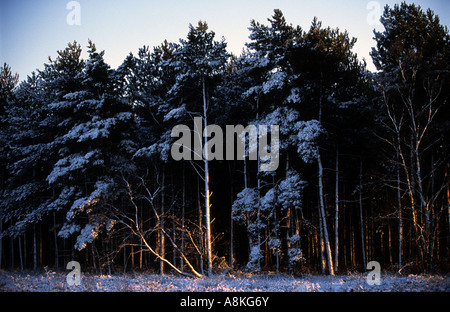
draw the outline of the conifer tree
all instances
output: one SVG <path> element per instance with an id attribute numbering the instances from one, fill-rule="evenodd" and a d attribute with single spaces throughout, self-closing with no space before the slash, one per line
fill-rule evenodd
<path id="1" fill-rule="evenodd" d="M 59 209 L 66 211 L 66 221 L 58 235 L 66 238 L 70 235 L 80 231 L 75 245 L 76 249 L 83 249 L 87 243 L 91 243 L 103 230 L 110 230 L 112 226 L 111 221 L 105 215 L 102 207 L 106 200 L 114 200 L 114 189 L 118 187 L 115 181 L 121 172 L 132 170 L 132 166 L 126 164 L 131 152 L 129 144 L 133 126 L 129 104 L 115 94 L 112 76 L 112 71 L 103 59 L 104 52 L 98 52 L 94 44 L 89 40 L 88 50 L 89 56 L 82 71 L 76 77 L 80 82 L 79 89 L 63 95 L 64 101 L 50 104 L 53 114 L 65 121 L 60 124 L 60 134 L 52 143 L 57 150 L 59 159 L 54 165 L 52 171 L 47 178 L 48 183 L 55 191 Z M 67 111 L 71 113 L 72 118 L 66 115 Z"/>

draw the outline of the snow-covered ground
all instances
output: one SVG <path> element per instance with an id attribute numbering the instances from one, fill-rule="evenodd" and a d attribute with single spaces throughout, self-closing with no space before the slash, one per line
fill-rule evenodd
<path id="1" fill-rule="evenodd" d="M 330 276 L 306 275 L 299 277 L 283 274 L 219 274 L 212 277 L 207 277 L 196 279 L 174 275 L 164 275 L 140 273 L 109 275 L 102 275 L 82 274 L 80 286 L 69 286 L 66 281 L 66 273 L 49 271 L 40 273 L 26 272 L 12 272 L 0 270 L 0 291 L 24 291 L 57 292 L 75 291 L 100 292 L 114 291 L 121 292 L 174 292 L 178 291 L 195 292 L 324 292 L 349 292 L 353 291 L 372 292 L 407 292 L 411 291 L 416 292 L 450 292 L 450 274 L 442 275 L 411 275 L 405 276 L 387 273 L 381 275 L 381 284 L 371 286 L 366 281 L 366 274 L 354 273 L 344 275 Z"/>

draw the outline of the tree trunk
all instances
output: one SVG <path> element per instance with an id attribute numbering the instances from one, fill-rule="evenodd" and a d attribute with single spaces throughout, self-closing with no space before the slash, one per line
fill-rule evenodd
<path id="1" fill-rule="evenodd" d="M 344 267 L 348 268 L 348 257 L 349 247 L 348 249 L 349 244 L 347 243 L 350 241 L 348 235 L 348 231 L 349 225 L 346 221 L 346 205 L 347 204 L 343 203 L 343 208 L 341 214 L 341 218 L 343 221 L 343 226 L 342 230 L 343 232 L 342 239 L 343 237 L 343 242 L 347 242 L 343 244 L 342 257 L 343 255 L 343 263 Z"/>
<path id="2" fill-rule="evenodd" d="M 39 228 L 39 263 L 42 267 L 43 261 L 43 239 L 42 230 L 42 226 L 40 223 Z"/>
<path id="3" fill-rule="evenodd" d="M 23 261 L 22 240 L 22 236 L 19 236 L 18 239 L 19 256 L 20 268 L 22 272 L 24 269 Z"/>
<path id="4" fill-rule="evenodd" d="M 351 234 L 350 232 L 351 238 L 351 249 L 350 253 L 351 259 L 351 266 L 354 267 L 356 266 L 356 250 L 355 233 L 355 226 L 352 222 L 351 230 Z"/>
<path id="5" fill-rule="evenodd" d="M 160 224 L 161 229 L 160 234 L 160 253 L 159 251 L 160 257 L 160 274 L 164 274 L 164 263 L 166 262 L 161 259 L 165 259 L 165 236 L 163 233 L 165 225 L 165 171 L 163 166 L 162 171 L 161 193 L 161 203 Z"/>
<path id="6" fill-rule="evenodd" d="M 126 244 L 123 248 L 123 271 L 124 275 L 126 273 L 127 261 Z"/>
<path id="7" fill-rule="evenodd" d="M 0 237 L 0 270 L 2 266 L 3 251 L 2 247 L 3 247 L 2 245 L 3 239 L 4 238 Z M 0 217 L 0 233 L 2 233 L 2 227 L 3 221 Z"/>
<path id="8" fill-rule="evenodd" d="M 234 263 L 234 229 L 233 214 L 233 210 L 231 207 L 230 220 L 230 251 L 229 266 L 232 270 L 233 269 Z M 234 199 L 233 180 L 233 173 L 230 166 L 230 162 L 228 162 L 228 168 L 230 176 L 230 203 L 232 204 Z"/>
<path id="9" fill-rule="evenodd" d="M 325 248 L 326 250 L 328 267 L 330 275 L 334 275 L 334 270 L 329 239 L 326 220 L 325 207 L 324 201 L 323 182 L 323 170 L 320 152 L 318 149 L 318 157 L 317 157 L 319 173 L 319 197 L 321 216 L 323 229 Z M 323 94 L 322 90 L 323 72 L 320 72 L 319 97 L 319 106 L 318 119 L 321 123 L 322 109 L 322 94 Z"/>
<path id="10" fill-rule="evenodd" d="M 393 263 L 393 255 L 392 246 L 392 237 L 391 224 L 392 223 L 388 222 L 388 242 L 389 260 L 389 264 L 392 265 Z"/>
<path id="11" fill-rule="evenodd" d="M 334 255 L 335 259 L 334 264 L 334 271 L 336 272 L 338 271 L 339 247 L 338 249 L 339 241 L 339 233 L 338 229 L 339 223 L 339 170 L 338 149 L 336 149 L 336 154 L 335 183 L 335 236 L 335 251 Z"/>
<path id="12" fill-rule="evenodd" d="M 257 218 L 256 222 L 259 227 L 260 223 L 260 194 L 261 188 L 260 167 L 260 157 L 259 148 L 257 148 L 257 192 L 258 196 L 257 213 Z M 257 134 L 259 138 L 259 96 L 257 96 L 256 107 L 256 120 L 258 125 L 257 128 Z M 257 233 L 257 241 L 255 245 L 258 249 L 258 250 L 260 254 L 261 240 L 261 232 L 258 228 Z M 260 273 L 261 269 L 260 260 L 258 260 L 256 271 Z"/>
<path id="13" fill-rule="evenodd" d="M 55 266 L 57 270 L 59 267 L 59 259 L 58 244 L 57 237 L 56 220 L 56 212 L 53 212 L 53 219 L 54 235 L 55 253 Z"/>
<path id="14" fill-rule="evenodd" d="M 325 274 L 326 266 L 326 262 L 324 254 L 325 254 L 324 242 L 323 235 L 322 212 L 319 206 L 319 208 L 319 241 L 317 245 L 317 248 L 320 248 L 320 258 L 321 270 L 322 274 Z"/>
<path id="15" fill-rule="evenodd" d="M 37 244 L 36 231 L 36 227 L 37 226 L 33 225 L 33 270 L 36 270 L 37 268 Z"/>
<path id="16" fill-rule="evenodd" d="M 447 184 L 447 211 L 448 225 L 447 223 L 448 228 L 447 243 L 447 257 L 450 257 L 450 184 Z M 449 173 L 448 173 L 450 166 L 450 164 L 448 164 L 446 170 L 446 178 L 447 178 Z"/>
<path id="17" fill-rule="evenodd" d="M 244 187 L 245 189 L 248 188 L 248 184 L 247 167 L 247 158 L 245 155 L 244 160 Z M 249 258 L 250 260 L 250 255 L 251 247 L 253 246 L 253 242 L 252 237 L 249 233 L 248 235 L 248 252 Z M 250 227 L 250 218 L 246 218 L 247 220 L 247 229 L 251 228 Z"/>
<path id="18" fill-rule="evenodd" d="M 26 241 L 27 241 L 26 237 L 26 233 L 24 233 L 23 236 L 23 246 L 24 254 L 23 252 L 24 263 L 24 267 L 28 266 L 27 265 L 27 246 Z"/>
<path id="19" fill-rule="evenodd" d="M 286 238 L 285 238 L 287 242 L 287 253 L 289 256 L 289 252 L 291 249 L 292 248 L 290 238 L 292 235 L 292 225 L 291 218 L 292 220 L 291 213 L 291 208 L 289 207 L 287 208 L 286 227 Z M 291 264 L 289 260 L 288 265 L 290 272 L 291 270 Z"/>
<path id="20" fill-rule="evenodd" d="M 415 247 L 415 256 L 417 256 L 421 255 L 420 240 L 420 230 L 419 219 L 417 211 L 417 206 L 415 197 L 417 190 L 416 191 L 415 178 L 414 158 L 413 151 L 413 133 L 411 133 L 410 138 L 410 177 L 409 182 L 410 186 L 411 208 L 413 219 L 415 234 L 415 238 L 416 242 Z M 422 265 L 422 261 L 423 257 L 420 256 L 420 261 Z M 415 262 L 418 263 L 418 261 Z M 406 163 L 405 166 L 406 168 Z"/>
<path id="21" fill-rule="evenodd" d="M 206 242 L 206 246 L 208 269 L 208 275 L 211 276 L 212 274 L 212 255 L 211 232 L 211 223 L 210 208 L 211 210 L 210 195 L 211 197 L 209 178 L 210 180 L 209 172 L 208 149 L 208 137 L 204 136 L 204 165 L 205 199 L 205 208 Z M 202 78 L 203 100 L 203 112 L 204 128 L 206 131 L 208 124 L 207 119 L 207 115 L 208 103 L 205 77 Z"/>
<path id="22" fill-rule="evenodd" d="M 331 248 L 329 240 L 328 232 L 327 227 L 325 209 L 324 205 L 323 180 L 323 169 L 320 155 L 320 151 L 318 154 L 319 177 L 319 197 L 321 214 L 322 220 L 324 239 L 325 247 L 326 251 L 327 261 L 329 272 L 330 275 L 334 275 L 333 260 L 332 262 Z"/>
<path id="23" fill-rule="evenodd" d="M 12 236 L 10 238 L 10 266 L 11 270 L 14 270 L 15 261 L 15 257 L 14 240 Z"/>
<path id="24" fill-rule="evenodd" d="M 419 152 L 419 143 L 417 143 L 418 139 L 414 137 L 413 153 L 416 164 L 415 170 L 417 183 L 417 191 L 419 199 L 420 206 L 420 221 L 421 225 L 420 227 L 421 233 L 419 243 L 422 266 L 422 270 L 425 271 L 430 268 L 430 263 L 428 262 L 428 258 L 430 254 L 429 250 L 430 244 L 431 229 L 430 224 L 430 216 L 431 208 L 426 202 L 422 177 L 421 168 L 421 164 Z M 422 219 L 425 217 L 425 220 Z"/>
<path id="25" fill-rule="evenodd" d="M 279 272 L 280 264 L 280 250 L 276 249 L 276 255 L 275 253 L 276 261 L 276 270 L 277 274 Z M 274 218 L 274 223 L 277 224 L 277 213 L 275 209 Z M 276 234 L 276 238 L 279 239 L 280 239 L 279 230 L 277 230 Z"/>
<path id="26" fill-rule="evenodd" d="M 199 251 L 200 249 L 199 257 L 199 261 L 201 274 L 204 274 L 203 260 L 204 252 L 204 241 L 203 224 L 203 220 L 202 222 L 203 217 L 201 203 L 201 195 L 199 177 L 197 177 L 197 183 L 198 189 L 197 187 L 198 199 L 198 210 L 199 236 Z"/>
<path id="27" fill-rule="evenodd" d="M 172 240 L 176 245 L 177 238 L 176 233 L 177 235 L 175 220 L 175 213 L 173 209 L 172 212 Z M 174 185 L 173 176 L 171 176 L 171 186 L 172 184 L 171 191 L 171 200 L 173 204 L 175 201 L 175 189 Z M 177 263 L 177 250 L 174 248 L 172 251 L 172 264 L 175 266 L 177 266 L 176 261 Z M 181 258 L 183 257 L 180 254 Z"/>
<path id="28" fill-rule="evenodd" d="M 186 191 L 185 180 L 185 166 L 183 161 L 182 174 L 182 205 L 181 210 L 182 208 L 181 215 L 182 213 L 181 228 L 181 251 L 183 255 L 184 253 L 184 244 L 185 220 L 185 203 L 186 199 L 185 195 Z M 182 273 L 183 271 L 184 265 L 184 261 L 183 257 L 180 257 L 180 269 Z"/>
<path id="29" fill-rule="evenodd" d="M 141 247 L 139 251 L 139 267 L 141 271 L 143 268 L 143 248 Z M 138 223 L 141 229 L 143 226 L 143 209 L 140 209 L 139 211 L 140 216 L 139 216 L 140 218 L 141 219 L 136 221 L 140 223 Z M 140 240 L 140 246 L 144 245 L 143 244 L 143 242 L 141 238 Z"/>
<path id="30" fill-rule="evenodd" d="M 362 203 L 362 160 L 360 160 L 360 165 L 359 186 L 359 203 L 360 223 L 360 227 L 362 254 L 362 261 L 363 269 L 365 269 L 367 264 L 366 258 L 366 254 L 364 230 L 363 214 Z"/>
<path id="31" fill-rule="evenodd" d="M 399 164 L 397 166 L 397 198 L 398 220 L 398 266 L 400 271 L 402 268 L 402 255 L 403 249 L 402 251 L 403 231 L 403 226 L 401 202 L 401 192 L 400 171 L 400 164 Z M 398 155 L 397 153 L 397 162 L 399 163 Z"/>
<path id="32" fill-rule="evenodd" d="M 131 254 L 130 252 L 131 260 L 131 264 L 132 270 L 134 270 L 135 264 L 134 250 L 134 246 L 131 246 Z M 94 271 L 95 269 L 95 261 L 94 263 Z"/>

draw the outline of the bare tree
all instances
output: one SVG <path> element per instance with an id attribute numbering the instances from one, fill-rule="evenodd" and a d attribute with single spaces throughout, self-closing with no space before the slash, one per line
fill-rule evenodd
<path id="1" fill-rule="evenodd" d="M 117 231 L 124 232 L 123 241 L 120 247 L 131 246 L 139 248 L 139 251 L 144 250 L 148 251 L 163 263 L 171 268 L 176 272 L 182 275 L 196 277 L 202 277 L 201 273 L 197 272 L 181 248 L 176 243 L 165 229 L 163 223 L 163 215 L 158 210 L 155 204 L 156 197 L 162 195 L 162 185 L 159 184 L 153 192 L 147 185 L 143 177 L 135 177 L 140 182 L 139 186 L 143 191 L 141 194 L 136 191 L 136 186 L 133 186 L 127 178 L 122 177 L 128 193 L 128 198 L 132 208 L 129 212 L 110 205 L 109 216 L 118 227 Z M 151 234 L 161 234 L 167 242 L 178 252 L 183 261 L 189 268 L 192 274 L 184 272 L 178 268 L 171 261 L 167 259 L 161 247 L 159 251 L 151 245 Z M 149 220 L 142 220 L 141 210 L 145 207 L 138 206 L 138 202 L 145 202 L 150 208 L 153 213 L 154 225 L 150 224 Z M 132 242 L 133 238 L 141 243 L 136 244 Z"/>

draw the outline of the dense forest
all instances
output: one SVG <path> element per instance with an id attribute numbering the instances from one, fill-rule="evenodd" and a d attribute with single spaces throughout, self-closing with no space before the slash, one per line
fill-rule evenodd
<path id="1" fill-rule="evenodd" d="M 142 47 L 135 56 L 131 52 L 116 70 L 105 63 L 104 54 L 89 39 L 86 59 L 82 58 L 82 46 L 76 42 L 70 43 L 39 70 L 22 81 L 6 63 L 0 70 L 0 115 L 0 269 L 37 269 L 46 266 L 63 270 L 71 259 L 80 262 L 83 270 L 106 273 L 148 270 L 162 273 L 173 272 L 193 276 L 211 275 L 218 270 L 337 273 L 366 269 L 367 262 L 378 261 L 384 270 L 425 272 L 449 270 L 450 246 L 450 93 L 450 40 L 448 31 L 433 12 L 412 4 L 403 4 L 386 7 L 380 19 L 385 31 L 373 33 L 377 44 L 370 53 L 378 72 L 370 72 L 353 51 L 356 40 L 345 31 L 326 27 L 315 17 L 307 30 L 288 23 L 279 9 L 264 23 L 251 20 L 249 40 L 240 57 L 228 53 L 225 39 L 218 40 L 205 21 L 189 27 L 187 36 L 177 43 L 165 42 L 154 48 Z M 279 125 L 279 153 L 277 170 L 263 172 L 260 165 L 264 160 L 258 151 L 246 149 L 244 157 L 195 157 L 191 160 L 175 160 L 171 152 L 178 137 L 172 130 L 179 124 L 194 129 L 194 119 L 201 120 L 202 126 L 251 125 Z M 207 145 L 212 133 L 193 132 L 211 153 L 222 147 Z"/>

